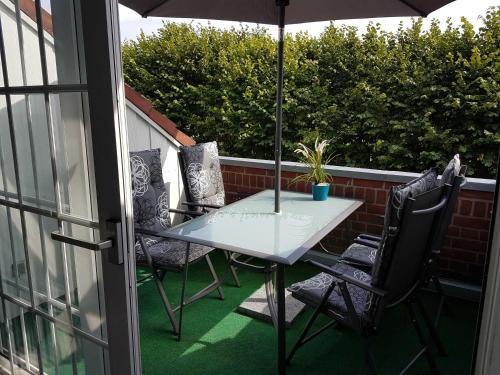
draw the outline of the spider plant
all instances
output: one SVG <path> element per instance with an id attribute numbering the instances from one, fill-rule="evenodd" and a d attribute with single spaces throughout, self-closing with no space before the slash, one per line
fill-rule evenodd
<path id="1" fill-rule="evenodd" d="M 290 182 L 294 183 L 300 181 L 311 182 L 318 184 L 325 183 L 330 183 L 332 180 L 332 176 L 326 172 L 323 166 L 328 164 L 333 160 L 335 156 L 325 156 L 325 150 L 330 144 L 328 140 L 319 141 L 319 138 L 316 138 L 314 149 L 309 148 L 302 143 L 298 143 L 299 147 L 294 152 L 300 155 L 301 161 L 309 166 L 309 172 L 305 174 L 296 177 Z"/>

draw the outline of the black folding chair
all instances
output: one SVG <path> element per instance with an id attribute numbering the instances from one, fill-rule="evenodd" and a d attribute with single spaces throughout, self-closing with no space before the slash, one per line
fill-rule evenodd
<path id="1" fill-rule="evenodd" d="M 174 209 L 169 208 L 169 198 L 163 181 L 160 154 L 160 149 L 135 152 L 131 152 L 130 158 L 132 173 L 134 209 L 136 264 L 151 269 L 151 275 L 157 288 L 174 332 L 180 341 L 181 334 L 183 311 L 185 306 L 217 290 L 220 298 L 224 299 L 221 283 L 215 271 L 209 256 L 213 248 L 168 238 L 159 233 L 171 226 L 170 213 L 179 213 L 191 217 L 201 213 Z M 203 259 L 206 261 L 213 280 L 210 284 L 194 295 L 189 298 L 185 296 L 189 266 Z M 179 272 L 183 273 L 180 304 L 173 308 L 162 285 L 167 272 Z M 179 310 L 179 320 L 175 315 Z"/>
<path id="2" fill-rule="evenodd" d="M 460 191 L 466 182 L 465 174 L 468 166 L 463 165 L 460 169 L 458 175 L 453 174 L 445 180 L 441 179 L 441 185 L 446 185 L 447 202 L 444 208 L 436 215 L 428 248 L 427 277 L 426 285 L 432 282 L 439 296 L 439 304 L 434 322 L 437 324 L 440 318 L 443 308 L 450 311 L 449 307 L 445 303 L 446 296 L 439 278 L 439 271 L 437 261 L 439 257 L 455 207 L 457 203 Z M 340 257 L 339 262 L 351 265 L 364 271 L 370 273 L 373 266 L 377 251 L 380 245 L 381 237 L 367 234 L 361 234 L 354 242 Z"/>
<path id="3" fill-rule="evenodd" d="M 380 249 L 377 253 L 372 274 L 367 273 L 348 264 L 339 263 L 331 267 L 314 261 L 308 262 L 319 269 L 321 273 L 309 279 L 292 285 L 289 289 L 294 297 L 315 308 L 314 312 L 287 359 L 289 364 L 299 348 L 332 326 L 339 325 L 353 329 L 361 337 L 365 344 L 365 360 L 371 373 L 376 373 L 376 366 L 370 350 L 370 338 L 381 328 L 380 323 L 387 309 L 401 305 L 406 307 L 422 347 L 403 370 L 402 373 L 409 369 L 418 358 L 425 355 L 433 374 L 440 373 L 423 328 L 428 330 L 433 344 L 437 347 L 439 354 L 447 355 L 434 325 L 424 307 L 417 292 L 425 280 L 427 250 L 435 216 L 441 212 L 447 201 L 446 187 L 440 186 L 429 191 L 427 187 L 423 189 L 415 189 L 425 192 L 414 191 L 406 196 L 402 196 L 401 205 L 396 211 L 392 210 L 388 214 L 393 218 L 398 215 L 398 220 L 385 220 L 391 224 L 385 226 Z M 320 312 L 333 320 L 310 335 L 308 334 Z M 422 326 L 417 318 L 417 311 L 422 316 L 425 327 Z M 395 194 L 394 188 L 390 191 L 390 196 Z"/>

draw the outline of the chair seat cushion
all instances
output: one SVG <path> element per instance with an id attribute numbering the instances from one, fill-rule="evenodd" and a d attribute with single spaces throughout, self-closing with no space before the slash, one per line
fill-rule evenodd
<path id="1" fill-rule="evenodd" d="M 172 239 L 161 239 L 150 237 L 144 237 L 145 244 L 153 260 L 153 266 L 160 268 L 175 268 L 182 269 L 185 263 L 185 259 L 187 244 L 186 242 Z M 211 252 L 214 248 L 192 243 L 191 242 L 189 258 L 189 263 L 193 262 Z M 148 266 L 146 257 L 138 241 L 135 246 L 136 254 L 136 261 L 138 265 Z"/>
<path id="2" fill-rule="evenodd" d="M 341 256 L 341 260 L 344 262 L 354 264 L 352 265 L 357 265 L 371 269 L 374 263 L 377 253 L 377 249 L 365 245 L 354 243 L 347 248 Z"/>
<path id="3" fill-rule="evenodd" d="M 333 282 L 338 282 L 342 280 L 323 272 L 308 279 L 291 285 L 288 289 L 294 297 L 303 302 L 314 307 L 318 305 L 326 292 Z M 353 324 L 349 320 L 348 310 L 340 289 L 337 285 L 332 292 L 325 307 L 333 314 L 347 319 L 344 323 Z M 365 311 L 368 298 L 369 292 L 357 286 L 347 283 L 347 287 L 353 303 L 356 312 L 363 322 L 365 321 Z M 371 276 L 368 274 L 356 268 L 346 264 L 338 263 L 331 268 L 337 271 L 346 274 L 354 278 L 367 283 L 371 283 Z"/>

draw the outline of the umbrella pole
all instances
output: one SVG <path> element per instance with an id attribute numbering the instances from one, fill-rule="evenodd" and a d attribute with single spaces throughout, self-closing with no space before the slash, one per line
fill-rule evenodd
<path id="1" fill-rule="evenodd" d="M 276 118 L 275 141 L 275 213 L 280 213 L 280 199 L 281 177 L 281 159 L 282 147 L 281 143 L 282 135 L 282 115 L 283 93 L 283 88 L 284 70 L 283 66 L 284 54 L 284 35 L 285 13 L 285 6 L 288 5 L 288 1 L 281 1 L 277 0 L 277 4 L 279 8 L 278 37 L 278 49 L 277 72 L 277 97 Z"/>

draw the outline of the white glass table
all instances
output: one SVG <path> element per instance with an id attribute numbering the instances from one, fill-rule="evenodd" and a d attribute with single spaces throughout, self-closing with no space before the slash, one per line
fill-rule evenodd
<path id="1" fill-rule="evenodd" d="M 281 195 L 281 214 L 274 213 L 274 191 L 266 190 L 208 213 L 163 232 L 164 236 L 217 248 L 266 260 L 277 264 L 276 285 L 277 309 L 278 352 L 279 374 L 285 373 L 285 341 L 284 266 L 293 264 L 327 234 L 341 223 L 364 203 L 359 200 L 331 197 L 324 201 L 313 201 L 310 194 L 283 191 Z"/>

